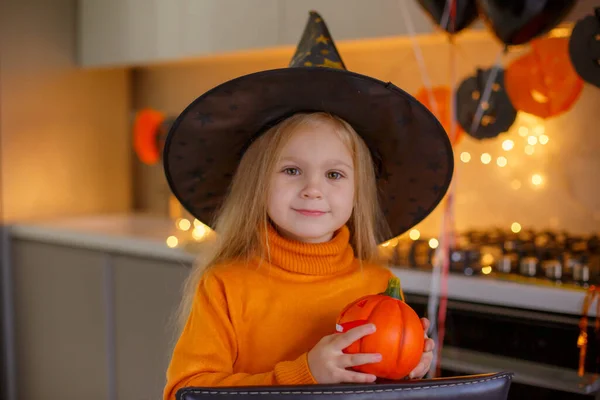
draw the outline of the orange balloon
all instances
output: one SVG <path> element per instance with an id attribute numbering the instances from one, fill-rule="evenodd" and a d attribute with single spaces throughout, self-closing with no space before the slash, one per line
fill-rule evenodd
<path id="1" fill-rule="evenodd" d="M 571 108 L 578 98 L 583 88 L 584 82 L 576 72 L 571 63 L 568 51 L 568 38 L 544 38 L 531 41 L 531 51 L 511 62 L 505 71 L 505 85 L 508 96 L 516 109 L 544 118 L 548 118 L 563 113 Z"/>
<path id="2" fill-rule="evenodd" d="M 139 159 L 144 163 L 150 165 L 157 163 L 160 159 L 160 151 L 157 139 L 160 126 L 165 118 L 163 113 L 150 109 L 143 109 L 136 114 L 133 132 L 133 143 L 135 151 Z"/>
<path id="3" fill-rule="evenodd" d="M 438 119 L 446 131 L 454 147 L 463 138 L 464 131 L 459 124 L 455 121 L 455 134 L 451 134 L 451 118 L 450 101 L 452 93 L 449 87 L 445 86 L 437 86 L 432 88 L 432 94 L 436 104 L 437 112 L 432 108 L 429 99 L 429 91 L 424 87 L 420 88 L 416 95 L 416 99 L 428 108 Z"/>

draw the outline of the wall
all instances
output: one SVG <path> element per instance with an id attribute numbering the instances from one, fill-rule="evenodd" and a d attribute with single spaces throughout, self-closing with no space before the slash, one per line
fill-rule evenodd
<path id="1" fill-rule="evenodd" d="M 3 220 L 9 221 L 91 213 L 127 211 L 131 204 L 131 150 L 129 136 L 129 113 L 130 105 L 128 72 L 124 69 L 95 71 L 78 69 L 75 64 L 76 32 L 76 0 L 0 0 L 0 141 L 1 199 L 4 207 Z"/>
<path id="2" fill-rule="evenodd" d="M 467 136 L 456 148 L 457 159 L 462 152 L 470 152 L 473 160 L 466 164 L 457 160 L 455 217 L 458 230 L 496 225 L 508 229 L 513 222 L 519 222 L 523 227 L 565 229 L 574 232 L 598 231 L 600 224 L 600 189 L 597 176 L 600 172 L 600 136 L 598 130 L 600 119 L 597 109 L 600 99 L 600 90 L 590 85 L 586 85 L 575 107 L 564 115 L 543 121 L 532 121 L 522 114 L 509 132 L 495 139 L 480 142 Z M 134 77 L 134 108 L 153 107 L 174 116 L 198 96 L 215 85 L 239 75 L 270 68 L 285 66 L 293 53 L 292 47 L 253 54 L 223 56 L 186 63 L 150 67 L 136 71 Z M 394 38 L 384 40 L 349 43 L 337 43 L 348 69 L 393 82 L 410 93 L 416 93 L 423 83 L 410 40 L 406 38 Z M 501 50 L 500 45 L 485 31 L 463 33 L 456 39 L 457 82 L 472 74 L 477 66 L 488 67 L 493 65 Z M 161 166 L 142 166 L 138 162 L 135 173 L 137 207 L 163 214 L 167 212 L 168 189 L 165 183 Z M 429 78 L 434 85 L 450 85 L 449 59 L 451 46 L 442 35 L 420 36 L 418 43 L 421 49 Z M 537 145 L 534 154 L 529 156 L 523 152 L 526 138 L 519 136 L 518 129 L 521 125 L 534 126 L 540 124 L 550 140 L 546 146 Z M 418 227 L 426 233 L 436 234 L 439 230 L 441 206 Z M 506 138 L 515 141 L 515 149 L 505 153 L 500 145 Z M 526 49 L 520 47 L 502 58 L 504 65 Z M 486 151 L 494 158 L 489 165 L 482 164 L 478 157 Z M 508 165 L 503 168 L 497 167 L 495 159 L 502 154 L 508 158 Z M 532 174 L 540 174 L 544 180 L 544 185 L 536 186 L 531 184 Z"/>

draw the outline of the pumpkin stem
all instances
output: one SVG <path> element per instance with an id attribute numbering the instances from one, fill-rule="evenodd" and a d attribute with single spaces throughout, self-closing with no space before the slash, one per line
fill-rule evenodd
<path id="1" fill-rule="evenodd" d="M 396 277 L 393 277 L 389 279 L 387 288 L 384 294 L 393 298 L 404 301 L 404 296 L 401 288 L 400 279 Z"/>

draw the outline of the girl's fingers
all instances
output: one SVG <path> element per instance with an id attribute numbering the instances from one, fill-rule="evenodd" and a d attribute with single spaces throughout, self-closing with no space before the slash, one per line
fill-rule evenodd
<path id="1" fill-rule="evenodd" d="M 361 353 L 357 354 L 346 354 L 341 357 L 341 363 L 340 367 L 345 368 L 374 363 L 380 362 L 382 360 L 382 356 L 380 354 L 366 353 Z"/>
<path id="2" fill-rule="evenodd" d="M 374 375 L 361 373 L 348 370 L 344 370 L 340 375 L 340 381 L 347 383 L 371 383 L 376 380 L 376 376 Z"/>
<path id="3" fill-rule="evenodd" d="M 425 363 L 420 363 L 409 375 L 410 378 L 413 379 L 416 377 L 416 378 L 420 378 L 423 376 L 424 376 L 428 369 L 426 365 L 423 364 Z"/>
<path id="4" fill-rule="evenodd" d="M 336 350 L 341 351 L 363 337 L 375 332 L 375 326 L 372 324 L 365 324 L 351 329 L 346 332 L 341 334 L 337 334 L 333 341 Z"/>
<path id="5" fill-rule="evenodd" d="M 435 343 L 433 339 L 429 339 L 429 338 L 425 340 L 424 349 L 425 352 L 429 352 L 434 350 L 433 349 L 435 348 Z"/>

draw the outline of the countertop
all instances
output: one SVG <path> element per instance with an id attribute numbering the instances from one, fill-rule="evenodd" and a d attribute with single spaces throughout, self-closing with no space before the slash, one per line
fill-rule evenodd
<path id="1" fill-rule="evenodd" d="M 112 214 L 110 215 L 99 215 L 18 223 L 9 226 L 10 235 L 15 238 L 91 249 L 116 253 L 121 253 L 169 260 L 193 262 L 194 255 L 179 248 L 171 248 L 167 246 L 166 240 L 169 236 L 179 234 L 174 221 L 164 217 L 141 214 Z"/>
<path id="2" fill-rule="evenodd" d="M 178 234 L 175 222 L 167 218 L 140 214 L 126 214 L 122 215 L 102 215 L 11 224 L 8 229 L 12 238 L 24 240 L 30 240 L 115 253 L 122 253 L 145 257 L 181 262 L 192 263 L 196 256 L 192 252 L 179 248 L 169 248 L 166 243 L 167 237 Z M 545 311 L 576 315 L 580 314 L 585 293 L 583 289 L 550 284 L 536 284 L 498 279 L 487 276 L 464 276 L 451 274 L 448 279 L 448 297 L 451 299 Z M 395 266 L 391 269 L 401 278 L 403 289 L 407 293 L 428 295 L 431 282 L 431 273 L 406 267 Z M 591 307 L 589 316 L 594 316 L 596 307 Z"/>

